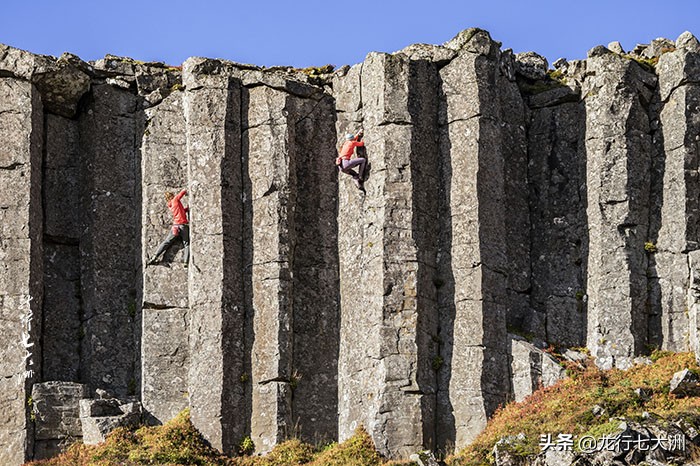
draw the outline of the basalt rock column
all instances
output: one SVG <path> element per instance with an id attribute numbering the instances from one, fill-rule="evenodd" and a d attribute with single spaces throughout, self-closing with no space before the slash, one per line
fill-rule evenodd
<path id="1" fill-rule="evenodd" d="M 187 160 L 182 92 L 175 92 L 156 106 L 146 110 L 147 126 L 142 145 L 142 216 L 143 268 L 142 341 L 141 355 L 142 377 L 141 398 L 145 411 L 157 421 L 166 422 L 187 406 L 188 343 L 187 330 L 188 295 L 188 274 L 184 264 L 182 248 L 173 246 L 162 258 L 159 264 L 146 267 L 146 262 L 154 253 L 171 228 L 172 215 L 166 204 L 164 193 L 170 191 L 176 194 L 187 187 Z M 184 197 L 182 201 L 186 206 L 188 198 Z"/>
<path id="2" fill-rule="evenodd" d="M 589 52 L 587 64 L 587 76 L 582 89 L 586 109 L 587 219 L 589 230 L 588 275 L 587 289 L 588 299 L 588 325 L 587 345 L 599 366 L 605 368 L 615 367 L 626 368 L 630 366 L 634 357 L 644 351 L 647 340 L 647 315 L 646 306 L 647 288 L 645 243 L 649 233 L 649 203 L 651 156 L 651 141 L 648 115 L 646 108 L 651 100 L 656 77 L 644 70 L 635 62 L 598 47 Z"/>
<path id="3" fill-rule="evenodd" d="M 0 464 L 13 466 L 22 464 L 32 453 L 32 428 L 27 403 L 32 384 L 39 380 L 41 357 L 39 343 L 43 290 L 42 219 L 41 189 L 43 124 L 42 105 L 38 92 L 30 82 L 3 76 L 0 80 L 0 339 Z"/>
<path id="4" fill-rule="evenodd" d="M 105 388 L 120 396 L 134 394 L 136 390 L 135 312 L 137 307 L 137 261 L 140 249 L 138 208 L 133 207 L 140 205 L 138 176 L 140 161 L 139 151 L 141 126 L 136 97 L 130 92 L 105 84 L 93 85 L 89 100 L 79 119 L 82 187 L 81 207 L 84 217 L 84 227 L 80 240 L 84 338 L 81 346 L 82 382 L 88 383 L 91 389 Z"/>
<path id="5" fill-rule="evenodd" d="M 506 218 L 507 205 L 505 160 L 511 148 L 504 145 L 511 127 L 504 120 L 503 113 L 510 110 L 501 107 L 499 93 L 508 94 L 514 83 L 504 80 L 499 62 L 502 58 L 497 46 L 485 31 L 465 31 L 446 45 L 460 51 L 459 55 L 441 70 L 442 92 L 440 115 L 441 186 L 439 274 L 441 286 L 439 290 L 441 358 L 444 362 L 438 373 L 438 445 L 442 448 L 462 448 L 475 438 L 498 406 L 506 401 L 509 390 L 508 341 L 506 330 L 506 312 L 508 301 Z"/>
<path id="6" fill-rule="evenodd" d="M 80 163 L 78 121 L 51 114 L 45 114 L 45 142 L 43 196 L 45 217 L 44 246 L 44 287 L 43 380 L 80 381 L 81 314 L 80 256 L 79 241 L 82 225 L 82 211 L 80 207 Z"/>
<path id="7" fill-rule="evenodd" d="M 338 355 L 340 342 L 339 335 L 338 240 L 337 217 L 338 184 L 331 154 L 335 152 L 335 102 L 328 94 L 316 93 L 313 98 L 297 99 L 294 107 L 295 137 L 297 156 L 296 160 L 297 206 L 294 211 L 296 241 L 293 259 L 294 271 L 293 282 L 294 294 L 292 382 L 295 386 L 292 393 L 293 422 L 300 427 L 298 433 L 305 441 L 321 443 L 338 440 Z"/>
<path id="8" fill-rule="evenodd" d="M 243 156 L 247 169 L 244 177 L 246 224 L 244 235 L 251 242 L 243 247 L 250 255 L 246 257 L 246 295 L 251 304 L 250 325 L 252 410 L 251 415 L 251 437 L 258 451 L 265 452 L 293 434 L 310 441 L 337 439 L 337 354 L 338 350 L 337 309 L 337 269 L 335 215 L 336 186 L 332 177 L 328 176 L 335 137 L 332 101 L 321 89 L 292 80 L 275 73 L 255 71 L 245 74 L 243 145 Z"/>
<path id="9" fill-rule="evenodd" d="M 404 457 L 417 450 L 434 446 L 436 378 L 433 366 L 437 358 L 437 325 L 435 276 L 437 247 L 437 95 L 437 67 L 428 60 L 411 60 L 404 54 L 389 55 L 371 53 L 363 64 L 354 67 L 334 84 L 340 112 L 338 124 L 339 132 L 357 130 L 358 108 L 362 106 L 362 117 L 372 174 L 366 185 L 367 195 L 360 193 L 347 175 L 341 175 L 338 223 L 341 295 L 341 322 L 339 372 L 340 439 L 346 439 L 360 423 L 368 429 L 381 453 L 395 457 Z"/>
<path id="10" fill-rule="evenodd" d="M 586 330 L 584 266 L 586 237 L 585 194 L 585 159 L 583 155 L 585 120 L 584 104 L 577 102 L 579 95 L 569 88 L 560 87 L 531 97 L 529 103 L 531 110 L 528 137 L 529 164 L 528 169 L 530 214 L 532 225 L 531 255 L 532 283 L 531 301 L 533 316 L 524 320 L 521 327 L 527 332 L 553 343 L 571 346 L 585 346 Z"/>
<path id="11" fill-rule="evenodd" d="M 700 137 L 700 46 L 691 35 L 685 43 L 678 42 L 679 47 L 674 51 L 662 54 L 656 69 L 659 77 L 659 89 L 662 106 L 659 118 L 660 127 L 657 133 L 657 143 L 662 143 L 664 163 L 663 174 L 663 198 L 658 200 L 661 204 L 661 219 L 654 257 L 660 290 L 660 307 L 653 309 L 661 318 L 662 348 L 674 351 L 686 351 L 694 330 L 688 328 L 689 323 L 686 302 L 686 291 L 689 287 L 688 252 L 700 248 L 700 180 L 698 174 L 700 155 L 698 148 Z"/>
<path id="12" fill-rule="evenodd" d="M 293 323 L 292 256 L 295 244 L 293 209 L 296 204 L 296 172 L 294 168 L 298 154 L 294 145 L 294 127 L 286 117 L 296 117 L 291 109 L 293 97 L 266 86 L 259 86 L 246 91 L 245 105 L 247 116 L 243 130 L 246 147 L 247 175 L 250 185 L 245 189 L 250 196 L 251 231 L 245 235 L 252 238 L 252 247 L 250 288 L 247 292 L 252 300 L 253 335 L 251 363 L 252 402 L 251 437 L 258 451 L 267 452 L 291 433 L 292 423 L 291 401 L 292 391 L 292 327 Z"/>
<path id="13" fill-rule="evenodd" d="M 188 165 L 191 248 L 189 275 L 189 302 L 191 313 L 189 321 L 189 336 L 190 360 L 188 378 L 189 401 L 193 424 L 214 447 L 230 455 L 247 432 L 245 385 L 246 378 L 244 365 L 245 357 L 242 230 L 243 220 L 241 150 L 241 85 L 230 66 L 218 61 L 192 58 L 183 65 L 183 82 L 186 87 L 184 102 Z"/>

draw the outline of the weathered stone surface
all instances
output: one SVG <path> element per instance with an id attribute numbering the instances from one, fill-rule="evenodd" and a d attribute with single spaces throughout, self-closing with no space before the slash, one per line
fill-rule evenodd
<path id="1" fill-rule="evenodd" d="M 141 370 L 142 376 L 141 399 L 149 420 L 155 420 L 162 423 L 174 418 L 178 413 L 187 407 L 189 351 L 187 333 L 187 309 L 175 308 L 166 309 L 143 309 L 143 317 Z"/>
<path id="2" fill-rule="evenodd" d="M 340 439 L 348 438 L 360 423 L 366 426 L 380 451 L 391 456 L 401 457 L 434 443 L 435 387 L 433 361 L 437 356 L 437 346 L 432 339 L 437 330 L 437 316 L 430 311 L 437 304 L 434 283 L 437 225 L 436 212 L 437 146 L 433 137 L 437 124 L 437 71 L 432 63 L 425 61 L 409 61 L 402 55 L 370 54 L 361 69 L 361 77 L 352 68 L 344 79 L 335 83 L 341 91 L 347 114 L 339 114 L 338 131 L 356 131 L 353 94 L 344 91 L 361 83 L 363 127 L 373 174 L 366 185 L 367 193 L 365 198 L 344 174 L 340 176 L 339 247 L 341 286 L 341 349 L 339 361 L 339 385 Z"/>
<path id="3" fill-rule="evenodd" d="M 82 226 L 82 209 L 78 208 L 81 202 L 80 160 L 78 122 L 48 113 L 45 117 L 46 143 L 43 187 L 44 219 L 44 291 L 43 372 L 43 380 L 79 381 L 80 364 L 81 292 L 80 277 L 80 253 L 78 244 Z"/>
<path id="4" fill-rule="evenodd" d="M 32 408 L 35 419 L 34 423 L 35 429 L 35 459 L 45 459 L 60 452 L 59 446 L 65 441 L 74 441 L 82 436 L 82 430 L 80 419 L 79 401 L 88 396 L 88 390 L 86 385 L 69 382 L 48 382 L 33 385 L 32 390 Z"/>
<path id="5" fill-rule="evenodd" d="M 581 157 L 584 147 L 585 110 L 580 103 L 569 103 L 551 107 L 532 110 L 528 138 L 529 149 L 528 177 L 529 183 L 529 206 L 532 234 L 530 265 L 532 273 L 530 300 L 534 315 L 526 319 L 518 326 L 527 332 L 551 342 L 567 346 L 582 346 L 585 341 L 585 275 L 583 264 L 587 239 L 585 209 L 581 200 L 585 195 L 585 159 Z"/>
<path id="6" fill-rule="evenodd" d="M 74 244 L 64 244 L 52 242 L 45 242 L 43 247 L 44 251 L 44 291 L 45 295 L 43 308 L 44 318 L 43 347 L 43 380 L 79 381 L 80 357 L 81 321 L 80 285 L 80 258 L 78 246 Z"/>
<path id="7" fill-rule="evenodd" d="M 44 188 L 45 234 L 63 243 L 78 239 L 80 235 L 81 223 L 81 210 L 73 207 L 80 204 L 80 164 L 78 122 L 66 118 L 48 114 L 45 118 L 46 122 L 46 149 L 43 186 Z"/>
<path id="8" fill-rule="evenodd" d="M 674 374 L 670 383 L 670 393 L 679 396 L 696 396 L 700 395 L 700 378 L 696 372 L 685 369 Z"/>
<path id="9" fill-rule="evenodd" d="M 142 209 L 143 279 L 141 349 L 141 397 L 148 422 L 167 422 L 187 406 L 189 349 L 188 340 L 188 270 L 182 262 L 182 244 L 178 243 L 170 248 L 156 265 L 146 267 L 146 262 L 155 252 L 170 230 L 173 220 L 164 198 L 165 191 L 176 193 L 187 188 L 187 162 L 183 92 L 175 91 L 156 106 L 145 110 L 147 129 L 144 134 L 141 151 L 142 195 Z M 166 72 L 154 76 L 145 74 L 140 65 L 135 72 L 140 93 L 144 94 L 155 91 L 158 86 L 167 87 L 172 77 Z M 187 197 L 181 201 L 187 206 Z"/>
<path id="10" fill-rule="evenodd" d="M 162 421 L 190 403 L 195 424 L 215 446 L 231 454 L 242 437 L 252 433 L 259 451 L 267 451 L 293 430 L 309 441 L 344 439 L 361 423 L 368 427 L 381 451 L 396 458 L 430 447 L 462 446 L 474 438 L 495 406 L 523 391 L 514 387 L 538 385 L 537 350 L 522 349 L 522 377 L 509 380 L 507 325 L 547 341 L 579 346 L 586 340 L 601 367 L 636 364 L 648 344 L 673 349 L 700 348 L 698 316 L 698 140 L 700 136 L 700 44 L 686 32 L 674 44 L 660 39 L 633 52 L 659 58 L 654 75 L 622 56 L 618 42 L 592 49 L 588 61 L 556 62 L 568 85 L 520 97 L 514 79 L 544 79 L 547 66 L 541 57 L 502 52 L 486 31 L 472 28 L 442 46 L 415 44 L 391 55 L 370 54 L 364 63 L 336 71 L 333 89 L 314 86 L 310 77 L 284 66 L 270 70 L 218 60 L 190 59 L 184 71 L 107 55 L 93 67 L 68 54 L 56 60 L 0 45 L 0 265 L 0 301 L 6 385 L 17 382 L 23 312 L 43 310 L 43 335 L 33 323 L 35 367 L 41 365 L 43 379 L 79 380 L 123 395 L 141 389 L 148 410 Z M 171 221 L 161 193 L 189 187 L 193 210 L 193 263 L 189 271 L 168 257 L 164 266 L 141 268 L 163 238 Z M 23 460 L 30 447 L 26 405 L 27 387 L 2 386 L 0 442 L 3 465 Z M 364 128 L 373 169 L 365 197 L 331 166 L 337 134 Z M 46 438 L 35 446 L 37 456 L 56 450 L 59 440 Z"/>
<path id="11" fill-rule="evenodd" d="M 191 210 L 191 262 L 188 281 L 191 316 L 189 327 L 190 362 L 188 376 L 189 402 L 193 424 L 214 447 L 226 453 L 233 453 L 241 438 L 247 435 L 250 404 L 245 383 L 249 378 L 245 368 L 245 317 L 242 224 L 244 220 L 242 199 L 243 193 L 241 145 L 241 82 L 231 75 L 232 71 L 219 62 L 190 59 L 183 66 L 183 81 L 187 87 L 184 99 L 188 161 L 189 203 Z"/>
<path id="12" fill-rule="evenodd" d="M 104 84 L 92 87 L 91 99 L 79 119 L 81 170 L 81 207 L 84 225 L 80 239 L 81 269 L 81 294 L 83 306 L 84 336 L 81 344 L 82 380 L 92 388 L 106 388 L 121 396 L 129 394 L 137 387 L 134 370 L 136 350 L 135 321 L 136 313 L 137 260 L 140 256 L 140 242 L 137 236 L 139 210 L 133 206 L 140 204 L 137 191 L 139 158 L 137 146 L 142 130 L 135 97 L 129 93 Z"/>
<path id="13" fill-rule="evenodd" d="M 499 150 L 503 156 L 504 184 L 505 203 L 508 207 L 508 213 L 505 217 L 505 224 L 507 307 L 506 323 L 510 326 L 517 321 L 517 326 L 522 328 L 522 318 L 530 314 L 529 294 L 531 290 L 531 218 L 529 210 L 528 199 L 521 194 L 528 191 L 528 145 L 526 135 L 526 105 L 515 82 L 515 78 L 508 70 L 515 66 L 513 56 L 507 52 L 503 52 L 498 61 L 499 71 L 496 75 L 493 85 L 494 89 L 493 97 L 498 110 L 493 116 L 499 121 L 493 128 L 497 135 L 496 140 L 500 146 Z"/>
<path id="14" fill-rule="evenodd" d="M 444 44 L 442 46 L 459 52 L 463 51 L 485 55 L 488 55 L 498 47 L 498 44 L 493 42 L 488 32 L 478 28 L 470 28 L 460 32 L 452 39 Z"/>
<path id="15" fill-rule="evenodd" d="M 613 41 L 608 44 L 607 48 L 611 51 L 618 54 L 624 54 L 625 52 L 622 46 L 619 41 Z"/>
<path id="16" fill-rule="evenodd" d="M 84 444 L 89 445 L 94 445 L 105 441 L 107 435 L 115 429 L 119 427 L 127 427 L 132 428 L 137 426 L 141 423 L 142 417 L 142 411 L 141 404 L 137 402 L 120 401 L 116 399 L 108 400 L 81 399 L 79 403 L 80 421 L 82 429 L 82 439 Z"/>
<path id="17" fill-rule="evenodd" d="M 576 90 L 566 86 L 561 86 L 542 92 L 533 95 L 529 97 L 528 101 L 530 109 L 537 109 L 545 107 L 552 107 L 571 102 L 578 102 L 580 98 L 580 94 Z M 558 123 L 562 124 L 565 122 L 560 122 Z"/>
<path id="18" fill-rule="evenodd" d="M 633 357 L 646 350 L 647 334 L 647 317 L 645 311 L 647 284 L 647 258 L 644 246 L 649 234 L 649 206 L 651 155 L 651 144 L 649 119 L 646 108 L 651 98 L 651 88 L 655 83 L 654 77 L 643 70 L 634 62 L 613 54 L 602 54 L 588 60 L 587 72 L 596 73 L 585 80 L 583 88 L 586 116 L 586 176 L 588 240 L 587 281 L 588 311 L 587 344 L 598 365 L 605 368 L 616 366 L 622 368 L 630 367 Z"/>
<path id="19" fill-rule="evenodd" d="M 564 70 L 568 67 L 569 63 L 567 59 L 563 57 L 561 57 L 553 62 L 553 67 L 557 70 Z"/>
<path id="20" fill-rule="evenodd" d="M 455 50 L 445 47 L 426 44 L 413 44 L 395 53 L 401 53 L 407 56 L 411 60 L 425 60 L 433 62 L 439 66 L 446 64 L 458 54 Z"/>
<path id="21" fill-rule="evenodd" d="M 41 278 L 43 272 L 41 191 L 43 123 L 42 110 L 39 93 L 32 84 L 12 78 L 0 77 L 0 226 L 0 336 L 0 464 L 20 465 L 32 454 L 32 431 L 27 404 L 32 384 L 38 379 L 41 364 L 40 329 L 43 292 Z"/>
<path id="22" fill-rule="evenodd" d="M 685 31 L 677 38 L 675 44 L 676 48 L 682 48 L 692 52 L 700 52 L 700 43 L 696 37 L 691 33 L 689 31 Z"/>
<path id="23" fill-rule="evenodd" d="M 75 115 L 79 99 L 90 89 L 90 77 L 84 72 L 89 70 L 90 66 L 83 62 L 78 57 L 66 53 L 57 59 L 49 56 L 37 55 L 5 45 L 0 44 L 0 76 L 12 76 L 32 82 L 40 92 L 46 111 L 71 118 Z"/>
<path id="24" fill-rule="evenodd" d="M 120 408 L 121 403 L 119 399 L 114 398 L 85 399 L 81 400 L 79 404 L 80 413 L 80 417 L 97 417 L 118 416 L 124 413 Z"/>
<path id="25" fill-rule="evenodd" d="M 565 371 L 553 357 L 520 337 L 509 335 L 510 345 L 511 377 L 512 391 L 515 402 L 520 402 L 539 388 L 550 386 L 565 377 Z"/>
<path id="26" fill-rule="evenodd" d="M 545 79 L 548 68 L 548 62 L 546 58 L 534 52 L 526 52 L 522 53 L 515 54 L 516 62 L 516 72 L 528 79 L 534 80 Z"/>
<path id="27" fill-rule="evenodd" d="M 312 99 L 298 99 L 292 108 L 294 125 L 294 143 L 296 147 L 296 206 L 294 210 L 295 244 L 292 257 L 293 269 L 293 340 L 292 381 L 294 385 L 292 401 L 292 413 L 301 438 L 311 442 L 324 442 L 338 439 L 338 357 L 340 342 L 340 293 L 338 285 L 338 237 L 337 222 L 338 182 L 334 172 L 333 159 L 329 155 L 335 153 L 335 109 L 333 99 L 320 95 Z"/>
<path id="28" fill-rule="evenodd" d="M 251 373 L 252 392 L 251 437 L 258 451 L 267 452 L 283 439 L 293 423 L 291 405 L 292 398 L 293 318 L 293 270 L 292 255 L 295 243 L 294 230 L 294 217 L 289 209 L 294 203 L 297 192 L 296 173 L 297 157 L 303 157 L 297 152 L 294 142 L 294 98 L 288 94 L 265 86 L 245 90 L 243 107 L 248 111 L 242 127 L 245 143 L 244 156 L 247 161 L 246 199 L 250 199 L 246 206 L 252 221 L 244 235 L 249 238 L 251 253 L 250 288 L 245 291 L 252 301 L 254 338 L 252 342 Z"/>
<path id="29" fill-rule="evenodd" d="M 144 96 L 149 105 L 156 105 L 174 93 L 177 99 L 181 100 L 182 94 L 178 94 L 182 89 L 182 74 L 180 69 L 176 68 L 167 67 L 161 64 L 138 64 L 135 68 L 135 75 L 137 90 L 140 95 Z"/>
<path id="30" fill-rule="evenodd" d="M 669 39 L 663 38 L 659 38 L 652 40 L 648 47 L 645 48 L 641 55 L 648 58 L 658 57 L 667 52 L 675 49 L 675 43 Z"/>

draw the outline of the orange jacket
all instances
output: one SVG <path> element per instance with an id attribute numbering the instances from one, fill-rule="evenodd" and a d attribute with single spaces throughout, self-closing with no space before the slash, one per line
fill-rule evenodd
<path id="1" fill-rule="evenodd" d="M 184 208 L 180 200 L 188 192 L 185 190 L 183 190 L 175 196 L 171 201 L 168 201 L 167 205 L 173 215 L 173 224 L 178 225 L 183 225 L 188 224 L 187 214 L 188 208 Z"/>
<path id="2" fill-rule="evenodd" d="M 360 147 L 364 146 L 364 141 L 358 141 L 359 136 L 357 136 L 351 140 L 345 141 L 343 145 L 340 150 L 339 159 L 344 159 L 349 160 L 354 152 L 355 147 Z"/>

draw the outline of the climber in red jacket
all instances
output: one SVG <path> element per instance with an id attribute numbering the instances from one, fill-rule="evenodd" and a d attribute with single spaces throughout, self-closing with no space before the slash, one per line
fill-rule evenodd
<path id="1" fill-rule="evenodd" d="M 336 164 L 341 172 L 351 175 L 357 188 L 364 192 L 364 178 L 367 159 L 362 157 L 351 158 L 354 152 L 356 147 L 364 147 L 364 142 L 361 140 L 363 133 L 362 129 L 354 135 L 348 133 L 345 137 L 345 141 L 340 150 L 339 155 L 336 160 Z M 351 169 L 356 166 L 359 166 L 359 174 Z"/>
<path id="2" fill-rule="evenodd" d="M 154 256 L 148 261 L 147 265 L 157 264 L 159 256 L 165 252 L 178 238 L 182 240 L 184 247 L 184 266 L 187 267 L 189 262 L 189 231 L 187 214 L 190 207 L 184 207 L 181 202 L 181 198 L 188 193 L 184 189 L 176 195 L 170 192 L 165 192 L 165 197 L 168 207 L 173 215 L 173 224 L 165 240 L 159 246 Z"/>

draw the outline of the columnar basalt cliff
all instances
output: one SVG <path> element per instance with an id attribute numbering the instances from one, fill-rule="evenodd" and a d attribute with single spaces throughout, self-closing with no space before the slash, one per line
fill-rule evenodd
<path id="1" fill-rule="evenodd" d="M 10 465 L 55 454 L 64 438 L 75 436 L 78 399 L 88 395 L 141 401 L 146 422 L 164 422 L 188 406 L 194 424 L 215 448 L 232 455 L 247 435 L 262 453 L 292 435 L 313 442 L 343 440 L 364 425 L 383 454 L 400 459 L 425 448 L 444 451 L 469 445 L 499 406 L 563 375 L 541 350 L 544 345 L 587 346 L 601 367 L 627 368 L 653 348 L 700 351 L 699 231 L 700 43 L 688 32 L 673 42 L 660 38 L 628 55 L 615 44 L 593 48 L 585 61 L 558 60 L 553 71 L 542 56 L 506 51 L 484 31 L 471 28 L 441 46 L 418 44 L 392 54 L 371 52 L 362 63 L 321 75 L 285 68 L 266 69 L 219 60 L 190 58 L 181 68 L 111 56 L 88 64 L 69 54 L 55 59 L 0 45 L 0 368 L 0 463 Z M 173 247 L 159 264 L 146 266 L 171 223 L 162 193 L 183 189 L 190 209 L 191 260 L 184 265 L 179 247 Z M 365 195 L 332 163 L 343 134 L 364 128 L 370 172 Z M 32 389 L 41 396 L 40 406 L 32 406 Z"/>

